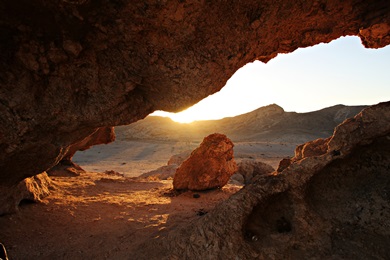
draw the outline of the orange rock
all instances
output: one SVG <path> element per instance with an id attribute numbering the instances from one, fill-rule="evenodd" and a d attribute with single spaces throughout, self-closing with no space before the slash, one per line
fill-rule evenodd
<path id="1" fill-rule="evenodd" d="M 92 146 L 100 144 L 107 144 L 112 142 L 115 140 L 115 136 L 114 127 L 102 127 L 97 129 L 95 129 L 97 130 L 79 142 L 74 144 L 69 147 L 68 152 L 64 155 L 63 160 L 66 161 L 71 161 L 72 158 L 77 151 L 83 151 L 88 149 Z"/>
<path id="2" fill-rule="evenodd" d="M 293 161 L 292 158 L 288 157 L 287 158 L 283 158 L 279 163 L 277 170 L 277 172 L 281 172 L 285 169 L 290 166 Z M 301 146 L 299 146 L 295 149 L 299 149 L 297 148 Z"/>
<path id="3" fill-rule="evenodd" d="M 194 150 L 189 158 L 185 161 L 182 164 L 177 170 L 174 176 L 173 183 L 174 189 L 179 190 L 187 189 L 192 190 L 204 190 L 223 187 L 229 180 L 232 174 L 238 169 L 233 154 L 233 149 L 234 145 L 231 140 L 222 134 L 215 133 L 210 135 L 205 138 L 198 148 Z"/>
<path id="4" fill-rule="evenodd" d="M 295 160 L 299 160 L 307 157 L 318 156 L 326 153 L 328 148 L 327 145 L 330 139 L 330 137 L 325 139 L 321 138 L 302 144 L 296 147 L 295 152 Z"/>
<path id="5" fill-rule="evenodd" d="M 283 171 L 293 163 L 302 159 L 309 157 L 318 156 L 322 155 L 326 153 L 328 149 L 328 143 L 330 139 L 330 137 L 329 137 L 325 139 L 321 138 L 311 141 L 305 143 L 297 146 L 295 150 L 295 156 L 292 158 L 285 158 L 280 161 L 278 167 L 277 172 L 281 172 Z"/>

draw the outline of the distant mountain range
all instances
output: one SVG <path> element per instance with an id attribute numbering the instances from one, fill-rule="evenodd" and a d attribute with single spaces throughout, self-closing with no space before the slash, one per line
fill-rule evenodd
<path id="1" fill-rule="evenodd" d="M 230 117 L 218 120 L 197 121 L 190 124 L 183 124 L 175 122 L 169 118 L 162 117 L 150 116 L 131 125 L 116 127 L 117 138 L 120 140 L 145 140 L 178 141 L 198 142 L 202 141 L 205 136 L 216 132 L 225 134 L 235 142 L 239 141 L 276 142 L 289 142 L 298 143 L 331 136 L 335 127 L 346 119 L 354 116 L 367 106 L 352 106 L 338 105 L 307 113 L 285 112 L 279 105 L 274 104 L 259 108 L 251 112 L 234 117 Z"/>

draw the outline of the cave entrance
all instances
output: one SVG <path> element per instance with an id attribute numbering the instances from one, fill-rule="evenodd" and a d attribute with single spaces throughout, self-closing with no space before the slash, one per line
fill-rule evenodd
<path id="1" fill-rule="evenodd" d="M 352 117 L 367 105 L 390 100 L 390 80 L 387 74 L 387 69 L 390 65 L 390 46 L 380 49 L 364 49 L 358 37 L 343 37 L 326 44 L 321 44 L 311 47 L 299 49 L 292 53 L 279 55 L 266 64 L 257 61 L 246 65 L 235 73 L 220 92 L 206 98 L 187 110 L 176 114 L 161 112 L 153 113 L 164 117 L 151 116 L 130 125 L 116 128 L 117 140 L 112 144 L 94 147 L 86 151 L 77 153 L 74 160 L 89 171 L 101 171 L 112 170 L 131 176 L 138 176 L 143 173 L 152 171 L 167 164 L 170 157 L 182 153 L 188 153 L 198 146 L 205 136 L 215 132 L 225 133 L 235 144 L 235 157 L 240 160 L 260 160 L 276 168 L 282 158 L 294 156 L 294 150 L 297 145 L 319 138 L 326 138 L 332 135 L 334 127 L 347 118 Z M 199 120 L 190 124 L 175 123 L 171 119 L 181 122 Z M 214 121 L 202 121 L 210 119 Z"/>

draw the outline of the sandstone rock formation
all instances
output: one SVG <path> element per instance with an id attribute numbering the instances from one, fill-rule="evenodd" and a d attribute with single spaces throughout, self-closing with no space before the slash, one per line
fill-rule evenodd
<path id="1" fill-rule="evenodd" d="M 262 175 L 268 174 L 274 172 L 275 170 L 272 166 L 260 161 L 250 160 L 242 160 L 241 162 L 237 163 L 237 170 L 235 174 L 235 175 L 238 174 L 243 176 L 244 183 L 242 184 L 247 184 L 251 183 L 253 178 L 257 176 Z"/>
<path id="2" fill-rule="evenodd" d="M 59 163 L 53 167 L 48 170 L 47 172 L 49 176 L 78 176 L 86 171 L 73 162 L 72 159 L 74 155 L 77 151 L 83 151 L 89 149 L 92 145 L 107 144 L 115 140 L 115 133 L 113 127 L 102 127 L 97 129 L 97 130 L 82 140 L 70 146 L 68 150 Z"/>
<path id="3" fill-rule="evenodd" d="M 327 148 L 328 141 L 329 143 L 330 138 L 326 138 L 326 139 L 319 138 L 319 139 L 314 140 L 301 145 L 297 146 L 295 150 L 295 155 L 294 160 L 299 160 L 307 157 L 316 156 L 322 155 L 322 154 L 326 153 L 328 146 Z"/>
<path id="4" fill-rule="evenodd" d="M 4 186 L 0 186 L 0 216 L 6 214 L 12 213 L 17 211 L 19 205 L 23 200 L 36 202 L 40 202 L 42 199 L 50 194 L 50 190 L 49 189 L 51 185 L 51 181 L 46 172 L 27 178 L 22 181 L 15 186 L 10 187 Z"/>
<path id="5" fill-rule="evenodd" d="M 83 151 L 88 149 L 92 146 L 94 145 L 105 144 L 115 141 L 115 136 L 114 127 L 102 127 L 97 129 L 96 130 L 96 131 L 79 142 L 74 144 L 69 147 L 67 152 L 64 156 L 62 160 L 69 161 L 71 161 L 72 158 L 77 151 Z"/>
<path id="6" fill-rule="evenodd" d="M 292 158 L 286 158 L 282 160 L 279 164 L 277 171 L 277 172 L 281 172 L 294 162 L 302 159 L 308 157 L 314 156 L 318 156 L 326 153 L 327 149 L 328 149 L 327 145 L 330 139 L 330 137 L 325 139 L 321 138 L 311 141 L 308 142 L 297 146 L 295 150 L 295 156 Z M 340 152 L 336 151 L 333 151 L 334 155 L 336 155 Z"/>
<path id="7" fill-rule="evenodd" d="M 288 157 L 286 158 L 284 158 L 280 161 L 276 171 L 278 172 L 282 172 L 284 170 L 289 166 L 290 166 L 292 162 L 292 158 Z"/>
<path id="8" fill-rule="evenodd" d="M 179 230 L 175 230 L 157 242 L 141 246 L 145 256 L 151 258 L 170 251 L 169 259 L 210 259 L 210 255 L 223 259 L 231 259 L 231 255 L 238 259 L 387 259 L 390 255 L 388 249 L 390 245 L 390 178 L 390 101 L 367 108 L 353 118 L 344 122 L 336 128 L 334 134 L 327 142 L 325 153 L 295 158 L 294 162 L 282 172 L 260 178 L 245 187 L 229 199 L 218 206 L 211 212 Z M 323 147 L 323 142 L 312 142 L 319 145 Z M 154 253 L 147 249 L 153 245 Z"/>
<path id="9" fill-rule="evenodd" d="M 238 68 L 256 59 L 266 62 L 280 53 L 290 52 L 298 48 L 330 41 L 344 35 L 359 35 L 366 47 L 381 47 L 390 43 L 390 8 L 387 0 L 366 1 L 362 0 L 337 1 L 333 0 L 315 1 L 272 0 L 262 1 L 253 0 L 236 2 L 216 1 L 130 1 L 50 0 L 28 1 L 1 0 L 0 9 L 0 156 L 0 184 L 13 185 L 28 177 L 44 171 L 57 164 L 68 151 L 69 147 L 95 132 L 100 127 L 127 124 L 137 121 L 157 109 L 172 111 L 180 110 L 221 89 L 229 78 Z"/>
<path id="10" fill-rule="evenodd" d="M 173 181 L 173 187 L 177 190 L 204 190 L 216 188 L 220 188 L 227 184 L 231 176 L 238 169 L 233 154 L 233 144 L 229 138 L 222 134 L 215 133 L 205 137 L 203 141 L 198 148 L 193 151 L 188 159 L 182 163 L 180 167 L 176 171 Z"/>
<path id="11" fill-rule="evenodd" d="M 48 176 L 53 176 L 70 177 L 74 177 L 81 176 L 79 175 L 86 172 L 86 171 L 78 165 L 70 160 L 63 160 L 58 163 L 58 164 L 47 171 Z"/>

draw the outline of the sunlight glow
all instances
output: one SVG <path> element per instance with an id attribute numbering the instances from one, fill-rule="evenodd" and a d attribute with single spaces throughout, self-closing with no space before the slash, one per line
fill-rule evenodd
<path id="1" fill-rule="evenodd" d="M 157 111 L 151 115 L 162 116 L 167 116 L 178 122 L 186 123 L 198 120 L 208 120 L 234 116 L 249 112 L 263 106 L 274 103 L 279 105 L 287 111 L 306 112 L 317 110 L 337 104 L 352 105 L 369 105 L 390 100 L 390 79 L 389 75 L 390 61 L 390 46 L 380 49 L 364 49 L 358 37 L 343 37 L 328 44 L 321 44 L 311 47 L 298 49 L 292 53 L 279 55 L 266 64 L 259 61 L 247 64 L 236 72 L 227 82 L 222 90 L 206 98 L 186 110 L 179 113 L 172 113 Z"/>

